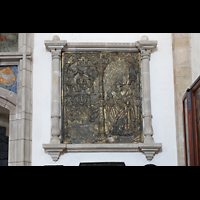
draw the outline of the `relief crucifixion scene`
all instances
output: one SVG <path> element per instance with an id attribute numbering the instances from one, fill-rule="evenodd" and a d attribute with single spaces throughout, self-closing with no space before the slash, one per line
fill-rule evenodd
<path id="1" fill-rule="evenodd" d="M 141 77 L 140 54 L 132 52 L 115 52 L 104 51 L 100 52 L 63 52 L 62 55 L 62 139 L 63 143 L 73 144 L 104 143 L 139 143 L 143 141 L 143 135 L 142 131 L 143 127 L 142 116 L 142 92 Z"/>

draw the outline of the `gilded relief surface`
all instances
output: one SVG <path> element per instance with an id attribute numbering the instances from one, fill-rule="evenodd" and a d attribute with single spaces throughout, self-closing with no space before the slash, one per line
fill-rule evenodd
<path id="1" fill-rule="evenodd" d="M 141 73 L 139 53 L 104 52 L 78 52 L 70 53 L 64 52 L 62 55 L 62 136 L 64 143 L 135 143 L 142 142 L 142 102 Z"/>

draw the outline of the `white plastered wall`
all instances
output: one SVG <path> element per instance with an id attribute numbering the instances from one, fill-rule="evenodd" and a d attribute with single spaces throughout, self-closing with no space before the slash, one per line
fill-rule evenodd
<path id="1" fill-rule="evenodd" d="M 33 108 L 32 141 L 32 165 L 73 165 L 77 166 L 81 162 L 125 162 L 126 165 L 141 166 L 148 164 L 154 164 L 159 166 L 166 165 L 177 165 L 176 131 L 175 122 L 174 99 L 173 67 L 172 54 L 172 44 L 171 33 L 88 33 L 35 33 L 34 38 L 33 65 Z M 154 134 L 154 141 L 162 143 L 162 152 L 156 155 L 151 162 L 147 161 L 144 154 L 140 153 L 66 153 L 60 156 L 60 159 L 55 163 L 42 147 L 42 144 L 49 143 L 51 134 L 50 132 L 51 126 L 51 67 L 51 53 L 47 51 L 44 44 L 44 40 L 52 40 L 54 35 L 58 35 L 61 40 L 66 40 L 69 42 L 127 42 L 131 42 L 132 43 L 140 40 L 143 35 L 147 35 L 150 40 L 158 40 L 158 46 L 156 50 L 154 50 L 151 56 L 150 66 L 151 86 L 151 91 L 152 113 L 153 117 L 152 122 Z"/>

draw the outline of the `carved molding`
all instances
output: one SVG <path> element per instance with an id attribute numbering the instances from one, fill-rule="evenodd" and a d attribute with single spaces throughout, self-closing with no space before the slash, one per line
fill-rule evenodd
<path id="1" fill-rule="evenodd" d="M 141 50 L 141 60 L 145 59 L 149 59 L 150 61 L 151 51 L 152 50 Z"/>
<path id="2" fill-rule="evenodd" d="M 122 144 L 68 144 L 66 145 L 67 151 L 68 152 L 72 153 L 79 152 L 85 152 L 89 153 L 96 152 L 138 152 L 140 151 L 138 147 L 139 147 L 139 144 L 134 144 L 130 143 L 124 144 L 120 143 Z"/>
<path id="3" fill-rule="evenodd" d="M 0 60 L 16 60 L 18 61 L 23 58 L 23 52 L 0 52 Z M 33 58 L 32 57 L 32 53 L 30 52 L 26 52 L 26 57 L 29 59 Z"/>
<path id="4" fill-rule="evenodd" d="M 61 59 L 61 50 L 51 50 L 52 56 L 52 60 L 57 59 Z"/>
<path id="5" fill-rule="evenodd" d="M 144 153 L 146 157 L 147 160 L 150 161 L 151 161 L 156 153 L 159 152 L 160 148 L 161 150 L 162 144 L 163 143 L 140 143 L 138 147 L 140 151 Z"/>
<path id="6" fill-rule="evenodd" d="M 59 158 L 61 152 L 66 148 L 66 144 L 53 144 L 49 143 L 51 144 L 43 144 L 43 147 L 46 151 L 51 157 L 53 160 L 53 161 L 57 161 Z"/>

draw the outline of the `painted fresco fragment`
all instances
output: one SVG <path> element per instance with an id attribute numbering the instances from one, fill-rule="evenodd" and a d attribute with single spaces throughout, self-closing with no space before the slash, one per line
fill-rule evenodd
<path id="1" fill-rule="evenodd" d="M 8 90 L 13 92 L 16 93 L 17 93 L 17 79 L 18 67 L 16 66 L 0 66 L 0 87 L 1 87 Z"/>
<path id="2" fill-rule="evenodd" d="M 17 52 L 18 50 L 18 33 L 0 33 L 0 52 Z"/>

